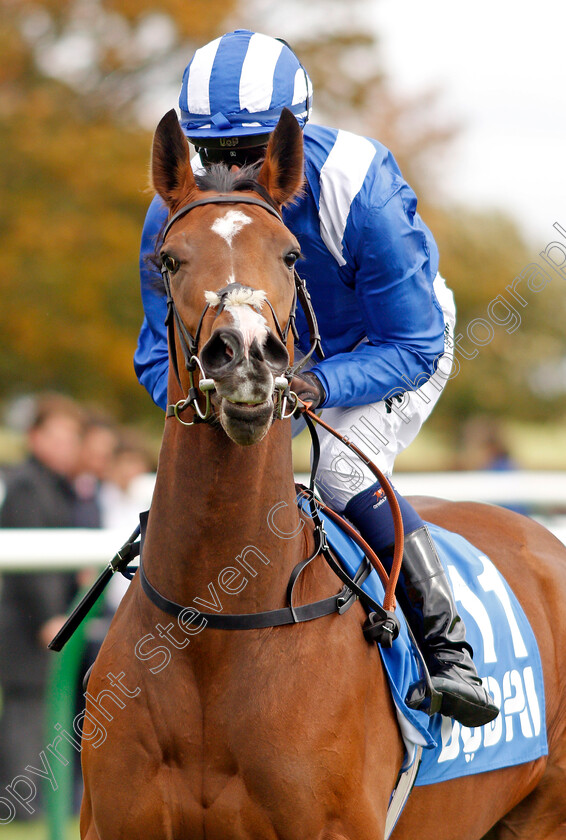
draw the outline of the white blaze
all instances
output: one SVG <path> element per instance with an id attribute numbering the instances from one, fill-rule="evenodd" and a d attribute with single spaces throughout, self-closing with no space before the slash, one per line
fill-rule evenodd
<path id="1" fill-rule="evenodd" d="M 232 290 L 224 297 L 224 309 L 231 315 L 235 328 L 240 331 L 243 339 L 245 356 L 249 356 L 247 351 L 256 338 L 261 348 L 264 343 L 267 335 L 268 328 L 266 320 L 261 314 L 261 307 L 266 298 L 266 293 L 262 290 L 243 287 Z M 220 296 L 215 292 L 205 291 L 205 300 L 211 306 L 217 306 L 221 300 Z"/>
<path id="2" fill-rule="evenodd" d="M 251 218 L 239 210 L 229 210 L 226 215 L 215 220 L 211 227 L 212 231 L 216 233 L 226 241 L 229 247 L 231 247 L 233 238 L 243 227 L 252 222 Z"/>
<path id="3" fill-rule="evenodd" d="M 235 327 L 242 333 L 244 344 L 244 350 L 247 357 L 249 348 L 255 337 L 260 345 L 264 343 L 267 333 L 267 323 L 259 311 L 266 294 L 263 291 L 244 288 L 228 294 L 225 301 L 225 307 L 232 317 Z M 225 215 L 216 219 L 212 225 L 211 230 L 223 238 L 231 249 L 232 241 L 242 228 L 251 223 L 252 219 L 240 210 L 229 210 Z M 206 292 L 205 296 L 208 303 L 214 306 L 220 300 L 214 301 L 214 293 Z M 232 273 L 228 282 L 233 283 L 235 279 Z"/>
<path id="4" fill-rule="evenodd" d="M 226 308 L 233 318 L 234 326 L 242 333 L 244 344 L 244 352 L 247 357 L 249 348 L 255 338 L 261 347 L 265 341 L 267 333 L 267 323 L 261 314 L 256 311 L 249 305 L 239 305 L 235 306 L 227 306 Z"/>

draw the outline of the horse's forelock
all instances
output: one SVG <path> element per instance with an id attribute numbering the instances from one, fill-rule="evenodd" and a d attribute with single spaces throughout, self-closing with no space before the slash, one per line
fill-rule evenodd
<path id="1" fill-rule="evenodd" d="M 241 191 L 243 183 L 245 189 L 249 183 L 257 183 L 257 176 L 259 168 L 257 164 L 252 164 L 246 165 L 238 169 L 233 169 L 223 163 L 217 163 L 210 166 L 203 172 L 196 175 L 195 178 L 199 190 L 206 191 L 212 191 L 222 193 Z"/>

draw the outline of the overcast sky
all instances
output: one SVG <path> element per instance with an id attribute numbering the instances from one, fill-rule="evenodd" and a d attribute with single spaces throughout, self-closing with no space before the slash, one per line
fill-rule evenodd
<path id="1" fill-rule="evenodd" d="M 552 222 L 558 221 L 566 227 L 566 73 L 564 66 L 566 31 L 566 5 L 560 0 L 477 0 L 473 4 L 455 0 L 379 0 L 375 4 L 375 20 L 381 39 L 382 58 L 395 90 L 415 92 L 433 85 L 442 89 L 441 108 L 464 125 L 464 131 L 447 159 L 442 188 L 450 197 L 461 198 L 479 205 L 500 206 L 514 215 L 532 244 L 541 247 L 553 238 Z"/>

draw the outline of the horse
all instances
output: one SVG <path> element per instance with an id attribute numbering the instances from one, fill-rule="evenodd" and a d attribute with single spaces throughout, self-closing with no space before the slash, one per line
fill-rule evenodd
<path id="1" fill-rule="evenodd" d="M 186 140 L 172 110 L 156 128 L 152 153 L 152 183 L 170 211 L 160 254 L 169 302 L 169 402 L 153 498 L 142 545 L 143 580 L 136 574 L 115 616 L 89 678 L 81 723 L 84 790 L 79 829 L 83 840 L 206 839 L 364 840 L 384 837 L 388 802 L 404 759 L 404 746 L 378 648 L 361 635 L 366 613 L 358 600 L 343 614 L 333 611 L 312 620 L 235 630 L 222 626 L 222 617 L 288 612 L 287 589 L 292 570 L 311 556 L 294 585 L 295 608 L 336 597 L 341 585 L 328 565 L 317 558 L 313 522 L 297 506 L 292 464 L 291 430 L 278 386 L 293 360 L 294 267 L 300 244 L 280 220 L 280 208 L 300 192 L 303 179 L 302 135 L 294 116 L 285 110 L 271 136 L 263 163 L 253 172 L 217 166 L 195 179 Z M 418 499 L 421 516 L 465 536 L 493 558 L 521 601 L 538 637 L 545 677 L 549 755 L 524 765 L 415 789 L 392 835 L 395 840 L 511 840 L 565 840 L 566 832 L 566 626 L 566 549 L 548 531 L 527 518 L 495 507 Z"/>

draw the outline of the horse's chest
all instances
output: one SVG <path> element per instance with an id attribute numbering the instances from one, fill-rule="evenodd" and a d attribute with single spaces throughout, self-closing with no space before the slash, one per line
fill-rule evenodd
<path id="1" fill-rule="evenodd" d="M 88 751 L 98 800 L 94 807 L 100 808 L 100 796 L 110 801 L 116 790 L 124 790 L 125 776 L 131 807 L 127 812 L 109 814 L 115 829 L 108 836 L 136 837 L 136 826 L 152 824 L 154 837 L 226 838 L 226 826 L 233 826 L 229 838 L 318 836 L 325 821 L 324 804 L 330 795 L 333 801 L 358 802 L 365 782 L 364 762 L 370 759 L 373 766 L 383 766 L 383 756 L 370 756 L 364 715 L 359 714 L 360 703 L 342 702 L 352 694 L 352 670 L 335 669 L 328 660 L 343 661 L 346 651 L 342 625 L 324 636 L 327 647 L 337 646 L 336 657 L 320 657 L 320 640 L 311 646 L 317 653 L 309 653 L 306 638 L 293 637 L 292 654 L 282 648 L 287 636 L 272 635 L 272 645 L 262 636 L 261 644 L 244 646 L 242 637 L 223 637 L 217 649 L 213 637 L 200 639 L 202 645 L 188 656 L 186 651 L 166 647 L 157 633 L 137 633 L 134 656 L 131 644 L 111 646 L 100 658 L 92 690 L 94 695 L 104 687 L 103 672 L 126 673 L 123 683 L 135 695 L 126 700 L 127 709 L 117 709 L 105 749 Z M 367 672 L 367 651 L 360 657 L 350 656 L 350 663 Z M 379 697 L 383 687 L 376 683 L 371 690 L 372 696 Z M 359 683 L 361 698 L 366 695 L 368 674 L 364 674 L 366 685 Z M 328 703 L 328 685 L 333 686 L 333 702 Z M 322 626 L 309 631 L 322 634 Z M 297 814 L 301 824 L 293 825 Z"/>

